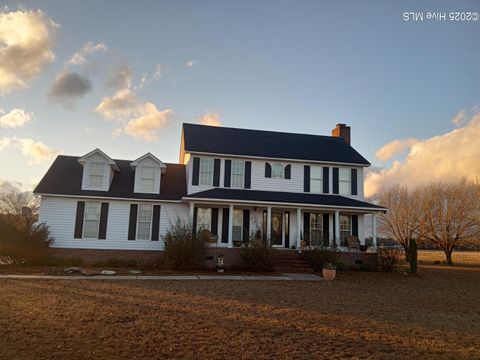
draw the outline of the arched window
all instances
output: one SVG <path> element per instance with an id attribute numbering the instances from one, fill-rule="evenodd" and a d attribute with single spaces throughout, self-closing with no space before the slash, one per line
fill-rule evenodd
<path id="1" fill-rule="evenodd" d="M 283 165 L 279 163 L 275 163 L 272 167 L 272 178 L 283 178 L 284 176 L 284 169 Z"/>

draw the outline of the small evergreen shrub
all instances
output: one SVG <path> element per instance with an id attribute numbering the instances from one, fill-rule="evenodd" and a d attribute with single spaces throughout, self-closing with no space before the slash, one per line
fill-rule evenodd
<path id="1" fill-rule="evenodd" d="M 321 271 L 325 264 L 331 264 L 338 265 L 337 257 L 338 258 L 336 251 L 328 250 L 314 249 L 312 250 L 308 250 L 303 252 L 302 256 L 310 265 L 315 271 Z"/>
<path id="2" fill-rule="evenodd" d="M 206 251 L 208 244 L 204 236 L 204 232 L 200 230 L 194 236 L 193 232 L 193 228 L 191 224 L 177 220 L 177 222 L 168 229 L 166 235 L 162 237 L 165 245 L 165 253 L 164 257 L 166 266 L 178 270 L 187 270 L 200 269 L 205 267 Z"/>
<path id="3" fill-rule="evenodd" d="M 239 249 L 240 263 L 240 268 L 246 271 L 259 272 L 269 272 L 273 271 L 275 265 L 276 257 L 276 251 L 267 245 L 265 241 L 257 238 L 253 238 L 247 243 L 245 247 Z"/>

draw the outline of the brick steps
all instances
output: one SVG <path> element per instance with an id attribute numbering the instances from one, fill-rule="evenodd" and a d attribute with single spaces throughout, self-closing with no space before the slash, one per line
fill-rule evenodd
<path id="1" fill-rule="evenodd" d="M 277 256 L 275 267 L 274 266 L 275 271 L 283 273 L 294 273 L 298 272 L 305 273 L 313 273 L 314 271 L 311 267 L 308 262 L 307 262 L 295 251 L 278 251 Z"/>

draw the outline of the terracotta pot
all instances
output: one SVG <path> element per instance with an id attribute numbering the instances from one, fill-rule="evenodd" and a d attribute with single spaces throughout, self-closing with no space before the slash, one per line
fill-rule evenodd
<path id="1" fill-rule="evenodd" d="M 336 274 L 336 270 L 334 269 L 324 269 L 326 268 L 322 269 L 322 275 L 325 280 L 329 281 L 333 281 L 335 278 Z"/>

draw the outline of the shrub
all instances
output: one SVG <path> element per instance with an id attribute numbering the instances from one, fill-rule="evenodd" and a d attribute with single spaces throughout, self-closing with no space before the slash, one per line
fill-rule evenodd
<path id="1" fill-rule="evenodd" d="M 205 239 L 203 231 L 198 231 L 197 234 L 193 235 L 193 228 L 191 224 L 178 220 L 175 224 L 170 227 L 163 239 L 165 246 L 165 262 L 167 266 L 176 269 L 186 270 L 199 269 L 205 267 L 206 252 L 206 248 L 208 244 Z"/>
<path id="2" fill-rule="evenodd" d="M 378 258 L 378 264 L 379 266 L 381 271 L 386 272 L 391 272 L 393 269 L 394 265 L 398 263 L 403 256 L 403 252 L 395 249 L 379 248 L 377 252 Z"/>
<path id="3" fill-rule="evenodd" d="M 253 238 L 247 243 L 245 247 L 239 249 L 240 262 L 240 266 L 243 270 L 255 272 L 268 272 L 273 271 L 275 263 L 276 258 L 276 254 L 275 250 L 267 246 L 266 242 L 258 239 Z"/>
<path id="4" fill-rule="evenodd" d="M 12 215 L 0 215 L 0 256 L 4 256 L 9 258 L 13 264 L 27 264 L 38 259 L 49 255 L 49 246 L 53 240 L 50 236 L 48 226 L 42 223 L 33 225 L 26 219 Z"/>
<path id="5" fill-rule="evenodd" d="M 337 259 L 338 257 L 336 251 L 326 250 L 314 249 L 312 250 L 304 251 L 302 255 L 303 257 L 310 265 L 315 271 L 321 271 L 324 265 L 328 264 L 332 264 L 337 265 Z"/>

